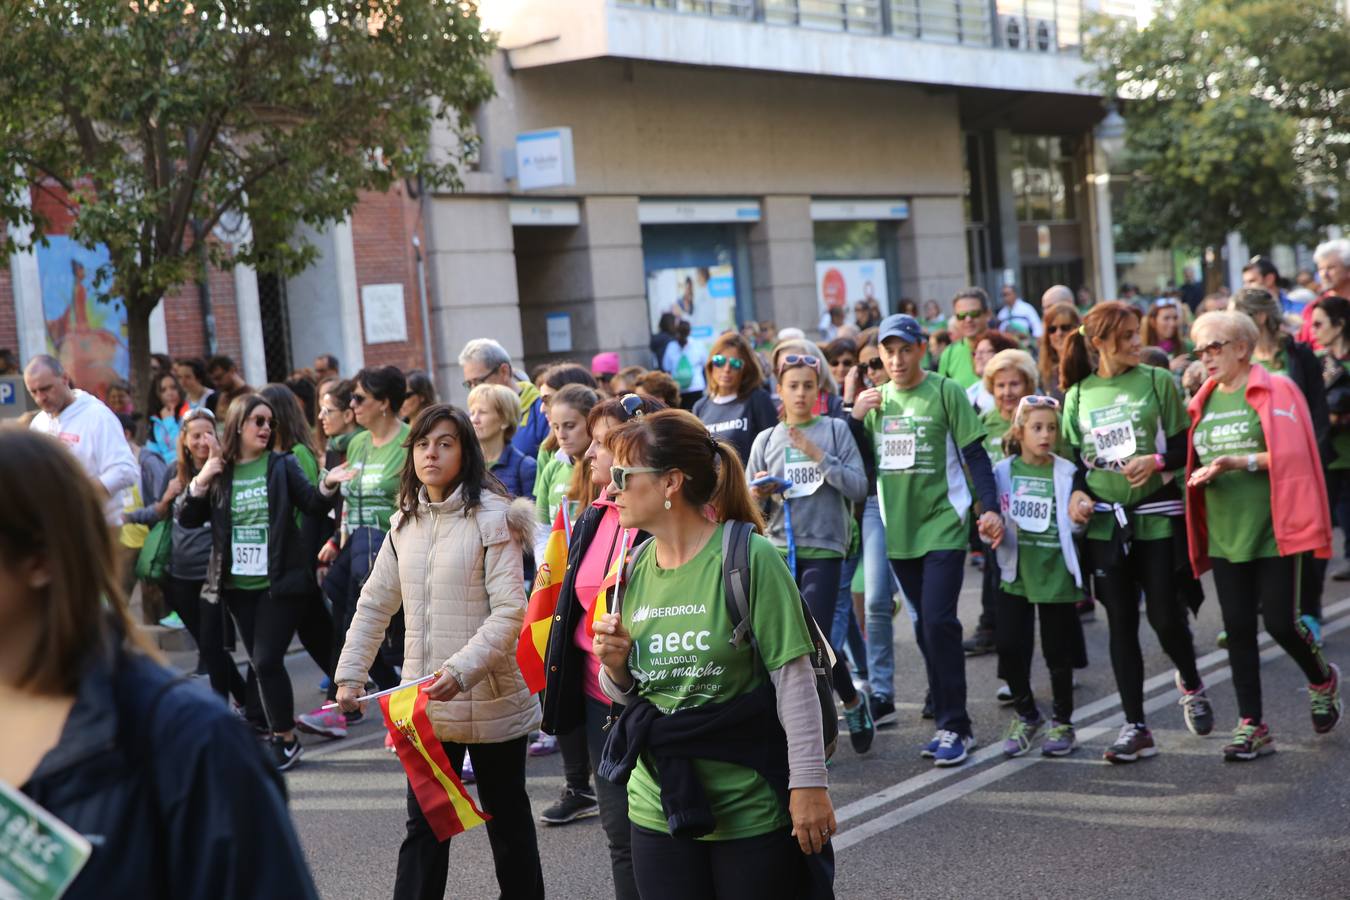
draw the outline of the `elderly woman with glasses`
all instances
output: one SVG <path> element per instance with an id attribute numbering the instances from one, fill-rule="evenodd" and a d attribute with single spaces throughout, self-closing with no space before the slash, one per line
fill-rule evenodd
<path id="1" fill-rule="evenodd" d="M 705 370 L 706 392 L 691 410 L 708 427 L 709 434 L 734 446 L 743 462 L 748 458 L 753 440 L 760 432 L 776 423 L 777 415 L 772 399 L 764 386 L 764 378 L 757 354 L 740 333 L 729 332 L 719 337 L 711 346 Z"/>
<path id="2" fill-rule="evenodd" d="M 1330 731 L 1340 718 L 1339 670 L 1327 662 L 1298 615 L 1298 555 L 1308 551 L 1329 558 L 1332 542 L 1329 509 L 1316 438 L 1303 395 L 1290 380 L 1251 362 L 1259 335 L 1253 320 L 1236 312 L 1224 311 L 1201 315 L 1192 331 L 1209 378 L 1189 404 L 1190 425 L 1187 460 L 1187 529 L 1190 558 L 1197 578 L 1212 567 L 1228 639 L 1227 647 L 1241 719 L 1223 752 L 1226 761 L 1250 760 L 1274 752 L 1273 739 L 1263 717 L 1258 640 L 1258 612 L 1269 634 L 1307 676 L 1313 727 L 1318 734 Z"/>

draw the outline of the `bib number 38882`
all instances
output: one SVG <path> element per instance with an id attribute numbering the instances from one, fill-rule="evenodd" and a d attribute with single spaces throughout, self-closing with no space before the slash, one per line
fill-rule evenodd
<path id="1" fill-rule="evenodd" d="M 882 419 L 882 432 L 877 435 L 879 466 L 883 471 L 901 471 L 913 468 L 916 461 L 917 434 L 911 419 L 903 416 L 887 416 Z"/>
<path id="2" fill-rule="evenodd" d="M 268 526 L 235 526 L 232 530 L 232 555 L 231 574 L 238 576 L 266 576 L 268 572 Z"/>

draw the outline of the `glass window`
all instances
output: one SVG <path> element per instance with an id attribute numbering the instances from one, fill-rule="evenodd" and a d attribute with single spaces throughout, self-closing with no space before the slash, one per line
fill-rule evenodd
<path id="1" fill-rule="evenodd" d="M 1069 140 L 1057 137 L 1021 135 L 1012 137 L 1011 150 L 1012 161 L 1011 184 L 1019 221 L 1068 221 L 1076 218 L 1077 205 L 1074 194 L 1077 188 L 1074 173 L 1072 146 Z"/>

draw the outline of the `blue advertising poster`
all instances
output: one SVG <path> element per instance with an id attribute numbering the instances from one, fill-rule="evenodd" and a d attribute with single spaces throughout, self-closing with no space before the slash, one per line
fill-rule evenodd
<path id="1" fill-rule="evenodd" d="M 113 297 L 101 302 L 95 299 L 99 293 L 94 281 L 96 272 L 110 261 L 107 247 L 86 248 L 64 235 L 49 237 L 46 245 L 37 248 L 40 284 L 50 352 L 59 359 L 77 387 L 104 399 L 110 383 L 129 378 L 129 355 L 126 308 L 120 298 Z"/>

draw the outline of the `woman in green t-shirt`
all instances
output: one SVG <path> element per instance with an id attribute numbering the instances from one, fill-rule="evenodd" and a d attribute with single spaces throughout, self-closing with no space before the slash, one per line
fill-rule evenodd
<path id="1" fill-rule="evenodd" d="M 1186 607 L 1178 590 L 1185 561 L 1174 539 L 1174 529 L 1180 529 L 1184 506 L 1173 473 L 1186 463 L 1186 415 L 1174 379 L 1166 371 L 1139 364 L 1142 346 L 1139 311 L 1125 303 L 1110 300 L 1093 308 L 1065 342 L 1060 377 L 1065 390 L 1064 431 L 1079 469 L 1070 511 L 1076 522 L 1088 524 L 1086 550 L 1109 621 L 1112 664 L 1127 721 L 1103 756 L 1112 763 L 1126 763 L 1158 753 L 1144 718 L 1144 663 L 1138 635 L 1140 590 L 1144 595 L 1148 620 L 1175 666 L 1187 727 L 1198 736 L 1211 732 L 1214 715 L 1198 672 Z"/>
<path id="2" fill-rule="evenodd" d="M 828 793 L 820 706 L 810 661 L 813 643 L 792 576 L 773 544 L 758 534 L 750 535 L 749 639 L 732 642 L 733 630 L 723 585 L 723 528 L 732 519 L 763 527 L 735 448 L 709 436 L 704 425 L 688 411 L 666 410 L 636 418 L 611 432 L 607 442 L 614 452 L 610 489 L 624 527 L 645 529 L 653 539 L 636 552 L 618 612 L 604 615 L 596 625 L 593 648 L 602 663 L 601 688 L 626 709 L 607 742 L 605 769 L 617 783 L 627 782 L 635 877 L 642 897 L 783 898 L 806 896 L 814 876 L 828 877 L 802 854 L 830 854 L 828 843 L 837 827 Z M 624 736 L 630 740 L 621 760 L 610 756 Z M 665 758 L 688 747 L 689 757 Z"/>
<path id="3" fill-rule="evenodd" d="M 1331 532 L 1315 436 L 1299 392 L 1289 379 L 1267 373 L 1251 359 L 1259 335 L 1254 323 L 1240 312 L 1220 311 L 1201 315 L 1193 330 L 1209 379 L 1191 403 L 1191 451 L 1188 455 L 1191 557 L 1198 575 L 1211 563 L 1227 636 L 1227 649 L 1241 718 L 1224 752 L 1225 760 L 1246 761 L 1274 752 L 1273 740 L 1263 718 L 1258 635 L 1258 612 L 1269 634 L 1307 676 L 1315 731 L 1329 732 L 1340 717 L 1339 671 L 1327 663 L 1307 627 L 1298 618 L 1298 556 L 1307 549 L 1329 554 Z"/>
<path id="4" fill-rule="evenodd" d="M 557 446 L 557 450 L 546 467 L 538 469 L 535 485 L 536 521 L 536 550 L 540 551 L 563 504 L 569 501 L 568 493 L 573 480 L 575 461 L 580 459 L 591 443 L 586 423 L 590 411 L 600 401 L 597 392 L 581 384 L 568 384 L 548 398 L 546 407 L 552 436 Z M 577 514 L 577 502 L 569 503 L 567 522 L 575 521 Z M 542 553 L 538 552 L 535 559 L 542 559 Z"/>

